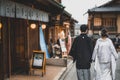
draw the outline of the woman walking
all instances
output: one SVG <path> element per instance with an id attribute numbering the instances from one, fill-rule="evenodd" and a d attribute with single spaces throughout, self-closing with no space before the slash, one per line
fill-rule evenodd
<path id="1" fill-rule="evenodd" d="M 95 61 L 94 70 L 95 68 L 95 76 L 94 80 L 115 80 L 115 73 L 116 65 L 116 61 L 118 57 L 118 55 L 111 40 L 108 38 L 107 30 L 105 28 L 101 30 L 101 36 L 96 42 L 95 47 L 93 53 L 92 60 Z"/>

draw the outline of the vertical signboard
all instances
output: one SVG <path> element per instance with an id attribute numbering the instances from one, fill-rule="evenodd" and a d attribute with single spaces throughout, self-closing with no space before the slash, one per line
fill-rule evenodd
<path id="1" fill-rule="evenodd" d="M 39 28 L 39 32 L 40 38 L 39 36 L 40 40 L 40 46 L 42 51 L 46 52 L 46 58 L 49 58 L 49 54 L 47 46 L 45 42 L 44 35 L 41 27 Z"/>

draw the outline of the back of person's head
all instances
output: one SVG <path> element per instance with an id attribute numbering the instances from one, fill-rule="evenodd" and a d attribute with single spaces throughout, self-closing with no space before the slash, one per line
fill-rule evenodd
<path id="1" fill-rule="evenodd" d="M 108 29 L 104 28 L 102 29 L 101 30 L 101 36 L 104 37 L 108 37 L 107 30 Z"/>
<path id="2" fill-rule="evenodd" d="M 87 28 L 88 29 L 87 25 L 84 24 L 80 26 L 81 33 L 82 32 L 86 32 Z"/>

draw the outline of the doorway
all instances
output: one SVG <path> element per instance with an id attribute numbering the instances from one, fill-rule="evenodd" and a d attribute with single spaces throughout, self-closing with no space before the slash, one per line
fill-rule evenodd
<path id="1" fill-rule="evenodd" d="M 11 69 L 12 73 L 16 73 L 14 74 L 25 72 L 26 68 L 27 64 L 26 66 L 26 59 L 27 49 L 26 51 L 27 48 L 26 47 L 27 43 L 26 45 L 27 38 L 26 40 L 27 28 L 25 22 L 22 20 L 11 20 L 10 25 L 11 26 L 10 31 L 10 40 L 11 44 L 10 42 L 11 46 L 10 44 L 11 48 Z"/>

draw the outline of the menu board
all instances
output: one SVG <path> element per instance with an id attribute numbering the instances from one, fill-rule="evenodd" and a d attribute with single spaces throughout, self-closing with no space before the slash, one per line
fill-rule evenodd
<path id="1" fill-rule="evenodd" d="M 65 40 L 63 39 L 59 39 L 62 52 L 67 52 L 65 44 Z"/>

